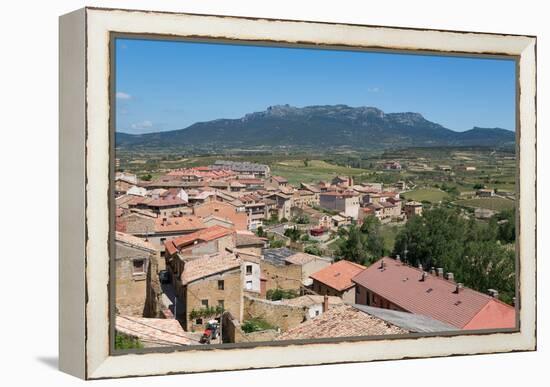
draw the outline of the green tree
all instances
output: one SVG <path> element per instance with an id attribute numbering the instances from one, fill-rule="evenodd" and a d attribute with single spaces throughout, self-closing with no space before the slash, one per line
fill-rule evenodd
<path id="1" fill-rule="evenodd" d="M 343 228 L 339 229 L 339 234 L 341 241 L 336 254 L 339 258 L 362 264 L 370 264 L 385 254 L 383 238 L 380 233 L 380 222 L 375 216 L 366 216 L 361 227 L 352 225 L 347 228 Z"/>
<path id="2" fill-rule="evenodd" d="M 143 348 L 143 345 L 138 338 L 132 337 L 122 333 L 116 332 L 115 339 L 115 348 L 118 349 L 139 349 Z"/>
<path id="3" fill-rule="evenodd" d="M 284 235 L 291 239 L 291 241 L 295 242 L 299 240 L 301 235 L 301 231 L 296 227 L 291 227 L 293 228 L 287 228 L 284 233 Z"/>
<path id="4" fill-rule="evenodd" d="M 262 226 L 259 226 L 256 231 L 256 235 L 259 237 L 265 237 L 267 236 L 267 232 L 264 230 Z"/>
<path id="5" fill-rule="evenodd" d="M 481 292 L 486 292 L 489 288 L 498 290 L 504 301 L 510 302 L 514 294 L 515 284 L 514 280 L 515 275 L 514 252 L 502 246 L 499 240 L 499 229 L 496 219 L 486 223 L 464 217 L 457 209 L 439 207 L 423 211 L 423 217 L 414 217 L 410 219 L 397 235 L 394 251 L 394 256 L 398 254 L 409 262 L 415 265 L 421 263 L 425 268 L 434 267 L 442 267 L 448 272 L 454 272 L 455 280 Z"/>
<path id="6" fill-rule="evenodd" d="M 318 246 L 312 245 L 308 245 L 310 246 L 306 246 L 304 250 L 305 253 L 314 255 L 318 256 L 322 256 L 322 251 Z"/>

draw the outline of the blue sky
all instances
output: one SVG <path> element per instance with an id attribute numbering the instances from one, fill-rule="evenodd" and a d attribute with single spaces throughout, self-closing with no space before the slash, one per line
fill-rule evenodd
<path id="1" fill-rule="evenodd" d="M 325 50 L 264 47 L 241 45 L 211 44 L 165 41 L 116 39 L 116 65 L 117 131 L 136 134 L 185 128 L 193 123 L 221 118 L 240 118 L 247 113 L 265 110 L 269 105 L 286 104 L 301 107 L 310 105 L 345 104 L 352 106 L 374 106 L 386 112 L 419 112 L 427 119 L 457 131 L 464 131 L 475 127 L 499 127 L 515 131 L 515 63 L 509 60 Z"/>

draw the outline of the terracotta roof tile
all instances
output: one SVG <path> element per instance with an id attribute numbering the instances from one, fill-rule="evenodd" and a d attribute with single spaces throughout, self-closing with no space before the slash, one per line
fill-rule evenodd
<path id="1" fill-rule="evenodd" d="M 181 281 L 183 285 L 190 283 L 199 279 L 207 277 L 215 274 L 233 269 L 240 268 L 241 260 L 233 254 L 215 254 L 217 255 L 203 257 L 190 260 L 185 262 L 184 270 L 181 275 Z"/>
<path id="2" fill-rule="evenodd" d="M 420 281 L 423 272 L 417 268 L 412 267 L 389 257 L 384 257 L 354 277 L 353 281 L 409 312 L 428 316 L 461 329 L 465 328 L 491 301 L 497 302 L 500 307 L 494 311 L 500 314 L 505 312 L 509 315 L 515 315 L 515 309 L 487 295 L 465 287 L 456 294 L 456 284 L 441 277 L 427 275 L 424 281 Z M 500 320 L 491 319 L 489 315 L 485 315 L 482 319 L 488 322 L 483 328 L 501 328 L 510 327 L 508 319 Z M 383 269 L 381 264 L 382 260 L 384 264 Z"/>
<path id="3" fill-rule="evenodd" d="M 116 230 L 115 235 L 115 241 L 134 247 L 154 253 L 157 251 L 154 245 L 138 237 L 125 233 Z"/>
<path id="4" fill-rule="evenodd" d="M 309 276 L 311 278 L 328 286 L 338 291 L 342 291 L 354 286 L 352 278 L 367 268 L 359 264 L 344 260 L 341 260 Z"/>
<path id="5" fill-rule="evenodd" d="M 163 346 L 186 345 L 194 345 L 199 344 L 200 334 L 195 334 L 184 331 L 179 322 L 174 319 L 166 319 L 148 318 L 129 316 L 124 316 L 118 315 L 116 318 L 116 330 L 130 336 L 139 338 L 142 343 L 146 346 Z"/>
<path id="6" fill-rule="evenodd" d="M 234 233 L 234 231 L 219 225 L 215 225 L 186 235 L 169 240 L 165 241 L 165 247 L 169 253 L 173 254 L 176 250 L 191 244 L 197 241 L 211 241 Z"/>
<path id="7" fill-rule="evenodd" d="M 206 226 L 201 218 L 197 216 L 191 215 L 175 217 L 160 217 L 155 219 L 154 231 L 158 233 L 167 232 L 188 231 L 201 229 L 206 228 Z"/>
<path id="8" fill-rule="evenodd" d="M 290 340 L 361 336 L 372 336 L 394 334 L 404 334 L 409 332 L 378 318 L 361 311 L 349 305 L 343 304 L 332 306 L 328 311 L 297 326 L 280 335 L 276 340 Z"/>

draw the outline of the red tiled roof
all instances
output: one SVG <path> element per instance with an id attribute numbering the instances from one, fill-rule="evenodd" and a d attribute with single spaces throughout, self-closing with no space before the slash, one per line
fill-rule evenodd
<path id="1" fill-rule="evenodd" d="M 186 235 L 166 241 L 165 246 L 166 250 L 171 254 L 174 254 L 179 249 L 183 247 L 191 244 L 196 241 L 203 242 L 211 241 L 234 233 L 234 231 L 219 225 L 216 225 L 211 227 L 191 233 L 191 234 Z"/>
<path id="2" fill-rule="evenodd" d="M 152 207 L 161 207 L 168 206 L 181 205 L 185 205 L 186 203 L 185 201 L 178 197 L 168 197 L 164 198 L 161 198 L 150 201 L 152 202 L 147 203 L 147 206 Z"/>
<path id="3" fill-rule="evenodd" d="M 188 216 L 172 217 L 160 217 L 155 219 L 154 231 L 158 233 L 165 232 L 170 232 L 185 231 L 196 230 L 206 228 L 206 226 L 201 218 L 193 215 L 186 215 Z"/>
<path id="4" fill-rule="evenodd" d="M 362 271 L 366 269 L 366 267 L 359 264 L 344 260 L 341 260 L 309 276 L 311 278 L 324 284 L 338 291 L 343 291 L 353 286 L 354 284 L 351 280 L 352 278 Z"/>
<path id="5" fill-rule="evenodd" d="M 291 329 L 277 337 L 276 340 L 288 340 L 359 336 L 372 336 L 392 334 L 403 334 L 408 333 L 408 331 L 381 319 L 366 313 L 349 305 L 343 304 L 330 306 L 329 310 L 319 316 L 308 320 Z"/>
<path id="6" fill-rule="evenodd" d="M 240 268 L 241 264 L 241 260 L 233 254 L 218 254 L 216 255 L 203 257 L 191 260 L 186 262 L 181 277 L 182 284 L 185 285 L 197 280 L 203 278 L 219 273 L 234 269 Z"/>
<path id="7" fill-rule="evenodd" d="M 384 257 L 353 278 L 352 281 L 366 288 L 408 312 L 425 315 L 454 326 L 461 329 L 474 329 L 470 326 L 487 329 L 493 328 L 510 328 L 515 326 L 515 309 L 487 295 L 465 287 L 456 294 L 456 284 L 441 277 L 427 275 L 424 281 L 420 281 L 423 271 L 388 257 Z M 487 309 L 489 304 L 498 303 L 499 307 L 492 307 Z M 514 316 L 514 324 L 510 325 L 510 315 Z M 384 268 L 380 265 L 383 260 Z M 506 318 L 501 318 L 504 314 Z"/>

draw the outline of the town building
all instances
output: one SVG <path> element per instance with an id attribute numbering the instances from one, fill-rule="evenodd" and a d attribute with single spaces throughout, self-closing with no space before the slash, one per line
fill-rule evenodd
<path id="1" fill-rule="evenodd" d="M 458 329 L 481 329 L 514 328 L 516 323 L 515 308 L 502 302 L 493 296 L 481 293 L 463 286 L 451 279 L 452 275 L 444 277 L 442 268 L 429 274 L 418 268 L 412 267 L 398 260 L 387 257 L 383 257 L 353 278 L 352 281 L 356 283 L 356 303 L 376 307 L 424 315 L 453 326 Z"/>
<path id="2" fill-rule="evenodd" d="M 242 162 L 221 160 L 217 160 L 211 167 L 212 170 L 229 170 L 238 173 L 247 174 L 251 174 L 257 177 L 268 178 L 271 174 L 270 167 L 266 165 L 254 163 L 246 162 Z"/>
<path id="3" fill-rule="evenodd" d="M 311 286 L 312 282 L 310 275 L 331 264 L 334 259 L 326 257 L 319 257 L 314 255 L 298 252 L 285 247 L 279 248 L 263 249 L 263 259 L 261 262 L 262 275 L 266 280 L 266 290 L 281 288 L 279 289 L 293 290 L 297 292 L 301 292 L 303 288 Z"/>
<path id="4" fill-rule="evenodd" d="M 341 212 L 347 216 L 351 217 L 353 219 L 357 219 L 359 210 L 359 198 L 356 194 L 349 192 L 344 193 L 334 192 L 324 192 L 320 194 L 320 206 L 326 209 Z"/>
<path id="5" fill-rule="evenodd" d="M 175 288 L 177 297 L 181 299 L 185 310 L 176 312 L 176 318 L 182 322 L 187 331 L 202 331 L 210 318 L 221 318 L 221 312 L 213 315 L 208 310 L 217 307 L 220 311 L 227 311 L 241 321 L 243 314 L 243 280 L 242 261 L 233 254 L 225 253 L 221 253 L 210 256 L 197 258 L 186 261 L 182 272 L 178 274 Z"/>
<path id="6" fill-rule="evenodd" d="M 344 260 L 342 260 L 333 264 L 311 274 L 310 277 L 313 281 L 311 287 L 314 292 L 320 295 L 334 296 L 339 297 L 348 303 L 355 303 L 355 284 L 351 279 L 361 272 L 366 269 L 366 267 L 356 263 Z"/>
<path id="7" fill-rule="evenodd" d="M 479 197 L 493 197 L 495 196 L 495 192 L 494 189 L 480 189 L 476 191 L 476 195 Z"/>
<path id="8" fill-rule="evenodd" d="M 235 231 L 221 226 L 214 226 L 197 231 L 193 233 L 165 241 L 165 255 L 167 263 L 169 263 L 175 273 L 180 273 L 183 269 L 185 260 L 193 257 L 197 257 L 205 255 L 209 255 L 235 248 Z"/>
<path id="9" fill-rule="evenodd" d="M 120 232 L 115 232 L 115 270 L 116 282 L 115 291 L 117 312 L 127 315 L 134 316 L 142 316 L 144 311 L 146 298 L 147 278 L 147 274 L 151 259 L 158 259 L 158 251 L 152 244 L 132 235 Z"/>
<path id="10" fill-rule="evenodd" d="M 248 230 L 248 219 L 244 205 L 235 206 L 235 205 L 225 202 L 218 201 L 216 200 L 193 207 L 193 211 L 195 215 L 200 217 L 205 218 L 211 215 L 218 217 L 216 218 L 224 219 L 232 223 L 236 230 Z"/>
<path id="11" fill-rule="evenodd" d="M 415 201 L 410 201 L 405 203 L 404 210 L 405 214 L 408 220 L 414 216 L 420 216 L 422 215 L 423 207 L 422 203 Z"/>

